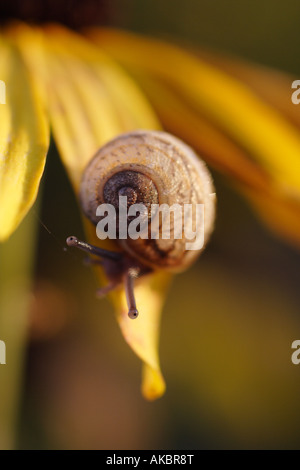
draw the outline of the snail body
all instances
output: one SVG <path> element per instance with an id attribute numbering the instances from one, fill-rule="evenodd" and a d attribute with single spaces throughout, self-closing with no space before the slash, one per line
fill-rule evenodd
<path id="1" fill-rule="evenodd" d="M 116 209 L 117 239 L 127 263 L 120 263 L 119 274 L 126 270 L 137 271 L 132 278 L 144 273 L 159 269 L 177 272 L 187 269 L 196 259 L 204 248 L 213 228 L 215 213 L 215 193 L 211 177 L 205 165 L 190 147 L 177 138 L 165 132 L 157 131 L 140 130 L 120 135 L 99 149 L 84 171 L 80 188 L 80 201 L 84 213 L 96 226 L 99 221 L 97 207 L 108 203 Z M 161 206 L 177 208 L 186 207 L 194 208 L 201 205 L 204 209 L 204 242 L 196 249 L 187 249 L 187 244 L 190 240 L 183 229 L 181 236 L 176 235 L 176 224 L 175 211 L 169 222 L 170 238 L 163 237 L 159 213 L 152 212 Z M 119 215 L 121 212 L 120 197 L 127 197 L 127 210 L 139 203 L 146 209 L 140 220 L 145 222 L 144 236 L 136 239 L 120 237 Z M 184 223 L 189 222 L 194 228 L 196 223 L 196 213 L 192 209 L 187 215 L 189 219 L 184 219 Z M 157 231 L 153 238 L 151 230 L 155 220 Z M 131 223 L 132 217 L 128 217 L 127 223 Z M 183 217 L 183 211 L 179 217 Z"/>
<path id="2" fill-rule="evenodd" d="M 215 195 L 211 178 L 207 168 L 191 148 L 175 137 L 164 132 L 154 131 L 137 131 L 121 135 L 114 139 L 99 150 L 88 165 L 82 178 L 80 194 L 81 205 L 86 216 L 96 225 L 99 219 L 96 214 L 97 207 L 101 204 L 108 203 L 114 205 L 118 210 L 118 199 L 121 194 L 127 194 L 134 204 L 143 204 L 148 208 L 149 219 L 151 215 L 151 205 L 160 205 L 165 204 L 169 206 L 191 204 L 189 205 L 203 204 L 205 209 L 205 228 L 204 237 L 206 242 L 212 230 L 214 217 Z M 165 269 L 173 271 L 181 271 L 187 268 L 198 256 L 203 247 L 199 250 L 185 250 L 187 240 L 184 235 L 179 239 L 143 239 L 133 240 L 129 238 L 125 240 L 118 240 L 124 251 L 144 264 L 154 269 Z"/>

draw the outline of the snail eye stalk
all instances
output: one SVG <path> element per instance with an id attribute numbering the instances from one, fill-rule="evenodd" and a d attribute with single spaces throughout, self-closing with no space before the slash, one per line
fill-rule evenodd
<path id="1" fill-rule="evenodd" d="M 134 319 L 138 317 L 139 313 L 136 307 L 136 303 L 134 293 L 134 280 L 137 276 L 137 274 L 129 269 L 126 274 L 125 277 L 125 290 L 128 308 L 129 309 L 128 314 L 129 318 Z"/>
<path id="2" fill-rule="evenodd" d="M 94 255 L 114 261 L 120 261 L 123 259 L 123 255 L 121 253 L 115 252 L 97 247 L 80 240 L 76 237 L 75 236 L 71 236 L 67 238 L 66 242 L 68 246 L 72 247 L 76 247 L 90 254 Z"/>
<path id="3" fill-rule="evenodd" d="M 77 248 L 92 255 L 95 255 L 102 258 L 115 262 L 116 263 L 121 262 L 125 259 L 121 253 L 115 252 L 97 247 L 93 245 L 87 243 L 81 240 L 74 236 L 71 236 L 67 238 L 66 242 L 68 246 Z M 134 293 L 134 279 L 138 277 L 138 270 L 130 268 L 126 270 L 124 278 L 124 285 L 128 308 L 128 314 L 129 318 L 134 319 L 138 318 L 139 313 L 136 307 L 136 303 Z M 101 289 L 97 290 L 97 295 L 101 297 L 107 294 L 111 291 L 118 287 L 120 284 L 117 279 Z"/>

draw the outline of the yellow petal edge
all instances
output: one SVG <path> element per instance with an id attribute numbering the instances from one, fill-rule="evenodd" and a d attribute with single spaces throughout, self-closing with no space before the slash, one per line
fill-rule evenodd
<path id="1" fill-rule="evenodd" d="M 40 181 L 44 168 L 46 156 L 49 144 L 49 127 L 47 118 L 36 82 L 29 73 L 17 49 L 8 41 L 0 36 L 0 79 L 5 83 L 6 93 L 6 104 L 0 104 L 0 230 L 0 241 L 7 239 L 17 227 L 29 210 L 36 198 Z"/>

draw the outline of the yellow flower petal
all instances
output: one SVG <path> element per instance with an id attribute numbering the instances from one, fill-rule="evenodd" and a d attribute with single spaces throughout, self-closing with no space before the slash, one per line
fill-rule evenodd
<path id="1" fill-rule="evenodd" d="M 248 154 L 224 133 L 209 121 L 200 115 L 194 110 L 177 94 L 160 81 L 152 79 L 142 74 L 135 73 L 135 76 L 150 99 L 153 106 L 161 120 L 165 125 L 166 129 L 175 135 L 180 135 L 184 141 L 189 142 L 207 162 L 220 171 L 233 178 L 235 183 L 240 183 L 256 190 L 266 188 L 271 184 L 271 180 L 267 173 L 254 161 L 248 158 Z"/>
<path id="2" fill-rule="evenodd" d="M 16 33 L 22 41 L 22 51 L 35 49 L 36 62 L 31 58 L 27 58 L 33 70 L 38 73 L 40 79 L 46 86 L 50 119 L 55 139 L 61 155 L 74 187 L 77 192 L 83 169 L 99 147 L 120 133 L 139 128 L 159 129 L 159 123 L 152 109 L 143 95 L 126 73 L 107 56 L 85 40 L 63 28 L 55 25 L 39 30 L 34 30 L 19 25 Z M 159 274 L 140 279 L 136 291 L 136 295 L 141 317 L 134 321 L 128 319 L 124 291 L 116 291 L 111 296 L 116 309 L 117 317 L 122 332 L 127 342 L 144 363 L 144 377 L 142 389 L 146 398 L 151 399 L 157 398 L 164 392 L 165 386 L 160 370 L 157 348 L 161 308 L 169 275 Z M 97 238 L 95 228 L 89 221 L 84 220 L 90 243 L 108 247 Z M 95 269 L 103 282 L 104 274 L 100 268 Z M 39 54 L 46 56 L 42 67 L 40 64 Z M 42 49 L 37 49 L 36 44 L 39 40 Z"/>
<path id="3" fill-rule="evenodd" d="M 141 279 L 135 286 L 135 295 L 136 301 L 140 314 L 137 319 L 131 320 L 128 316 L 128 308 L 124 291 L 114 291 L 109 295 L 115 307 L 118 322 L 125 340 L 137 355 L 144 363 L 143 371 L 142 390 L 143 396 L 149 400 L 153 400 L 160 397 L 165 392 L 165 383 L 160 370 L 159 356 L 157 351 L 160 326 L 160 318 L 165 297 L 168 286 L 171 280 L 171 275 L 162 272 L 158 272 Z M 96 237 L 95 228 L 89 221 L 85 225 L 89 240 L 92 244 L 99 245 L 99 239 Z M 103 270 L 97 265 L 95 269 L 98 275 L 99 279 L 103 280 Z"/>
<path id="4" fill-rule="evenodd" d="M 299 202 L 281 197 L 281 194 L 262 194 L 258 191 L 253 191 L 246 194 L 255 207 L 256 211 L 263 221 L 267 223 L 271 229 L 291 243 L 297 246 L 300 246 L 300 211 Z"/>
<path id="5" fill-rule="evenodd" d="M 280 186 L 289 187 L 291 191 L 299 192 L 300 188 L 300 135 L 278 112 L 260 100 L 246 85 L 213 66 L 178 47 L 173 46 L 161 41 L 156 41 L 117 31 L 107 30 L 98 34 L 94 32 L 93 37 L 115 57 L 122 63 L 134 69 L 141 69 L 164 80 L 185 96 L 186 100 L 215 120 L 224 129 L 239 142 L 246 147 L 269 172 Z"/>
<path id="6" fill-rule="evenodd" d="M 262 100 L 270 104 L 299 128 L 300 126 L 300 118 L 299 107 L 294 105 L 291 99 L 292 90 L 291 86 L 296 77 L 294 77 L 284 72 L 261 65 L 232 57 L 224 57 L 219 55 L 201 51 L 200 57 L 234 77 L 240 81 L 244 82 Z"/>
<path id="7" fill-rule="evenodd" d="M 135 293 L 137 304 L 142 306 L 141 313 L 137 319 L 133 321 L 128 317 L 128 310 L 124 293 L 117 301 L 118 319 L 124 338 L 132 347 L 135 352 L 146 364 L 143 374 L 142 392 L 147 399 L 151 400 L 155 399 L 164 393 L 165 389 L 165 383 L 160 371 L 159 360 L 157 350 L 158 344 L 158 337 L 160 322 L 160 315 L 163 303 L 161 292 L 165 292 L 171 276 L 164 273 L 160 273 L 155 275 L 151 282 L 145 282 L 136 286 Z"/>
<path id="8" fill-rule="evenodd" d="M 232 178 L 247 196 L 270 226 L 289 240 L 300 244 L 300 232 L 295 221 L 300 215 L 300 149 L 299 116 L 291 103 L 291 80 L 284 74 L 222 58 L 205 53 L 200 57 L 189 53 L 178 47 L 159 41 L 120 31 L 91 29 L 87 34 L 93 41 L 101 46 L 133 74 L 153 103 L 164 126 L 184 139 L 197 149 L 207 161 Z"/>
<path id="9" fill-rule="evenodd" d="M 159 123 L 149 104 L 136 86 L 123 70 L 106 56 L 80 37 L 58 26 L 53 26 L 45 29 L 45 43 L 47 50 L 51 80 L 50 88 L 57 97 L 57 104 L 50 109 L 55 139 L 59 145 L 65 145 L 73 141 L 73 146 L 66 151 L 61 148 L 64 161 L 67 165 L 67 169 L 72 168 L 78 173 L 72 178 L 77 187 L 83 169 L 99 147 L 120 133 L 137 128 L 159 128 Z M 69 124 L 62 134 L 60 123 L 65 121 Z"/>
<path id="10" fill-rule="evenodd" d="M 158 115 L 168 130 L 176 135 L 180 135 L 184 140 L 190 143 L 207 162 L 232 179 L 232 183 L 248 198 L 264 221 L 274 230 L 289 241 L 299 245 L 300 241 L 300 201 L 283 191 L 279 189 L 268 173 L 255 162 L 244 149 L 240 147 L 232 140 L 211 123 L 190 107 L 174 92 L 157 80 L 151 79 L 143 74 L 135 73 L 136 78 L 150 98 Z M 295 121 L 298 116 L 292 115 Z"/>
<path id="11" fill-rule="evenodd" d="M 122 305 L 119 311 L 119 321 L 124 338 L 132 345 L 135 352 L 147 365 L 144 370 L 142 389 L 144 396 L 150 400 L 155 399 L 165 392 L 165 384 L 160 371 L 159 362 L 157 351 L 158 335 L 160 323 L 160 315 L 163 303 L 163 299 L 161 293 L 166 291 L 170 279 L 170 275 L 163 273 L 155 275 L 151 283 L 145 282 L 136 287 L 135 292 L 137 304 L 142 306 L 142 312 L 136 320 L 132 321 L 127 314 L 128 309 L 127 306 L 125 296 L 122 297 Z M 147 335 L 143 334 L 147 331 Z"/>
<path id="12" fill-rule="evenodd" d="M 0 104 L 0 236 L 0 240 L 6 240 L 16 228 L 29 210 L 35 200 L 45 163 L 45 159 L 49 144 L 49 127 L 44 108 L 43 108 L 36 83 L 27 70 L 16 48 L 10 43 L 0 39 L 0 78 L 6 83 L 6 104 Z"/>

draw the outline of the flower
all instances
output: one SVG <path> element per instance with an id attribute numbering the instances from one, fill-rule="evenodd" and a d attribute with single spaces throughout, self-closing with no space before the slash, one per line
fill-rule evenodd
<path id="1" fill-rule="evenodd" d="M 122 31 L 94 28 L 87 29 L 82 36 L 56 24 L 39 27 L 32 27 L 22 23 L 14 23 L 3 30 L 0 39 L 0 77 L 7 85 L 6 105 L 0 105 L 0 240 L 7 240 L 25 216 L 35 200 L 45 164 L 51 130 L 76 194 L 83 169 L 98 148 L 120 133 L 135 129 L 166 129 L 184 140 L 197 150 L 210 165 L 227 176 L 250 202 L 265 222 L 288 240 L 300 245 L 300 149 L 299 118 L 289 96 L 293 78 L 269 69 L 203 52 L 191 52 L 172 44 Z M 112 298 L 121 330 L 126 341 L 144 363 L 142 389 L 144 396 L 151 400 L 163 395 L 165 384 L 161 372 L 157 350 L 161 309 L 170 280 L 170 275 L 156 273 L 137 287 L 136 296 L 142 315 L 134 322 L 127 318 L 124 292 L 112 293 Z M 88 221 L 84 220 L 89 242 L 100 245 L 94 228 Z M 96 266 L 99 277 L 104 278 L 101 269 Z"/>

